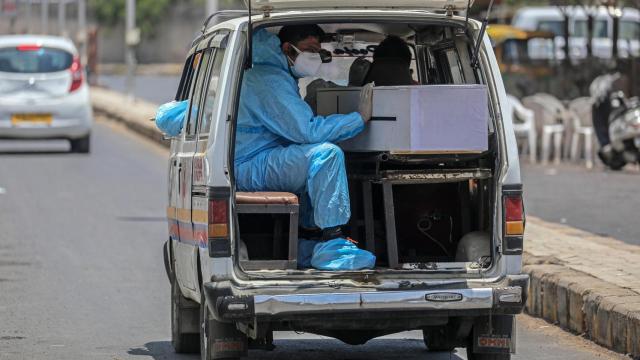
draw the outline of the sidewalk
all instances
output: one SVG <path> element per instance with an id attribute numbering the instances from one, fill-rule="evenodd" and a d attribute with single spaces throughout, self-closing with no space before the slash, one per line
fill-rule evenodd
<path id="1" fill-rule="evenodd" d="M 590 233 L 567 226 L 548 222 L 528 216 L 525 238 L 524 271 L 531 275 L 531 280 L 526 312 L 534 316 L 541 317 L 568 330 L 585 336 L 601 345 L 624 354 L 629 354 L 635 359 L 640 359 L 640 247 Z M 123 123 L 131 129 L 166 146 L 169 142 L 164 140 L 151 120 L 158 105 L 139 100 L 130 103 L 123 94 L 101 88 L 92 88 L 92 100 L 95 111 Z"/>
<path id="2" fill-rule="evenodd" d="M 607 282 L 633 291 L 640 295 L 640 247 L 628 244 L 615 239 L 599 236 L 585 231 L 562 225 L 543 221 L 539 219 L 529 218 L 527 224 L 527 240 L 525 244 L 525 249 L 528 254 L 537 257 L 554 258 L 556 262 L 568 268 L 582 272 Z"/>

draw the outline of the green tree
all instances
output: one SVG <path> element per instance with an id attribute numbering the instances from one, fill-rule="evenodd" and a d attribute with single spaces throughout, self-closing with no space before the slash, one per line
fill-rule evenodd
<path id="1" fill-rule="evenodd" d="M 172 0 L 136 0 L 136 24 L 141 30 L 142 34 L 148 36 L 153 35 L 155 25 L 163 18 Z M 113 26 L 123 22 L 125 17 L 125 0 L 90 0 L 89 3 L 90 8 L 99 23 L 104 25 Z"/>

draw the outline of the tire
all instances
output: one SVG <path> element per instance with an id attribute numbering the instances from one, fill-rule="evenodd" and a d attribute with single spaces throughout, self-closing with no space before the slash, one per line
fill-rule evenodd
<path id="1" fill-rule="evenodd" d="M 186 326 L 185 322 L 197 319 L 198 304 L 185 298 L 182 294 L 176 281 L 175 276 L 171 276 L 171 324 L 172 344 L 176 353 L 198 353 L 200 349 L 200 334 L 193 332 L 187 333 L 182 330 Z"/>
<path id="2" fill-rule="evenodd" d="M 85 135 L 87 136 L 77 139 L 72 139 L 70 140 L 71 148 L 71 152 L 78 153 L 89 153 L 90 151 L 90 135 Z"/>
<path id="3" fill-rule="evenodd" d="M 238 351 L 233 351 L 226 354 L 222 353 L 214 354 L 214 347 L 216 344 L 215 338 L 211 335 L 215 334 L 226 340 L 230 339 L 244 342 L 244 349 L 238 352 L 246 354 L 248 343 L 246 335 L 242 334 L 236 329 L 234 324 L 228 323 L 222 323 L 217 321 L 212 317 L 206 304 L 206 300 L 204 296 L 204 291 L 201 291 L 200 316 L 200 335 L 199 340 L 201 360 L 225 359 L 226 360 L 238 360 L 241 358 L 235 355 Z"/>
<path id="4" fill-rule="evenodd" d="M 423 339 L 426 346 L 429 352 L 450 352 L 454 350 L 456 346 L 452 342 L 447 335 L 447 327 L 438 327 L 440 328 L 428 329 L 423 329 Z"/>

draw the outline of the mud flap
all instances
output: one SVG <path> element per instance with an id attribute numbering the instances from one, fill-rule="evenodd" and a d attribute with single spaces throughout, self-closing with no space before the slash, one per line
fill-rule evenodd
<path id="1" fill-rule="evenodd" d="M 248 343 L 247 336 L 238 330 L 237 329 L 234 323 L 225 323 L 213 320 L 210 320 L 211 332 L 213 339 L 211 339 L 212 351 L 212 359 L 222 359 L 244 357 L 248 356 Z"/>
<path id="2" fill-rule="evenodd" d="M 516 346 L 515 345 L 516 340 L 515 333 L 515 323 L 513 315 L 496 315 L 491 317 L 485 316 L 476 318 L 474 323 L 472 336 L 473 348 L 473 353 L 488 354 L 502 354 L 515 353 Z"/>

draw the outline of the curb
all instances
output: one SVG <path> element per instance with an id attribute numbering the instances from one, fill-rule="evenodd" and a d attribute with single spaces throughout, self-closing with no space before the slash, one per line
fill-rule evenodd
<path id="1" fill-rule="evenodd" d="M 151 75 L 158 76 L 156 75 L 171 76 L 178 76 L 182 74 L 183 64 L 181 63 L 158 63 L 154 64 L 137 64 L 135 71 L 136 75 Z M 127 65 L 123 63 L 100 63 L 97 67 L 97 73 L 98 77 L 101 75 L 125 75 L 127 72 Z"/>
<path id="2" fill-rule="evenodd" d="M 600 345 L 623 354 L 628 354 L 635 359 L 640 359 L 640 294 L 565 266 L 558 260 L 554 258 L 537 257 L 525 252 L 523 271 L 530 275 L 529 295 L 524 309 L 529 315 L 542 318 L 571 332 L 584 336 Z M 157 129 L 150 119 L 154 117 L 157 105 L 138 99 L 131 103 L 123 94 L 102 88 L 92 87 L 91 92 L 92 103 L 96 112 L 106 115 L 106 117 L 123 123 L 133 131 L 166 147 L 170 144 Z"/>
<path id="3" fill-rule="evenodd" d="M 104 115 L 108 118 L 122 123 L 133 131 L 163 146 L 170 147 L 170 141 L 165 139 L 160 131 L 156 128 L 155 124 L 152 120 L 155 116 L 157 105 L 140 99 L 129 100 L 126 96 L 118 92 L 99 87 L 91 87 L 91 100 L 94 111 L 98 114 Z"/>
<path id="4" fill-rule="evenodd" d="M 627 354 L 636 359 L 640 359 L 640 293 L 617 286 L 581 272 L 565 267 L 554 259 L 542 259 L 526 254 L 524 271 L 530 275 L 529 295 L 525 309 L 528 314 L 544 319 L 576 334 L 582 335 L 600 345 L 620 353 Z"/>

